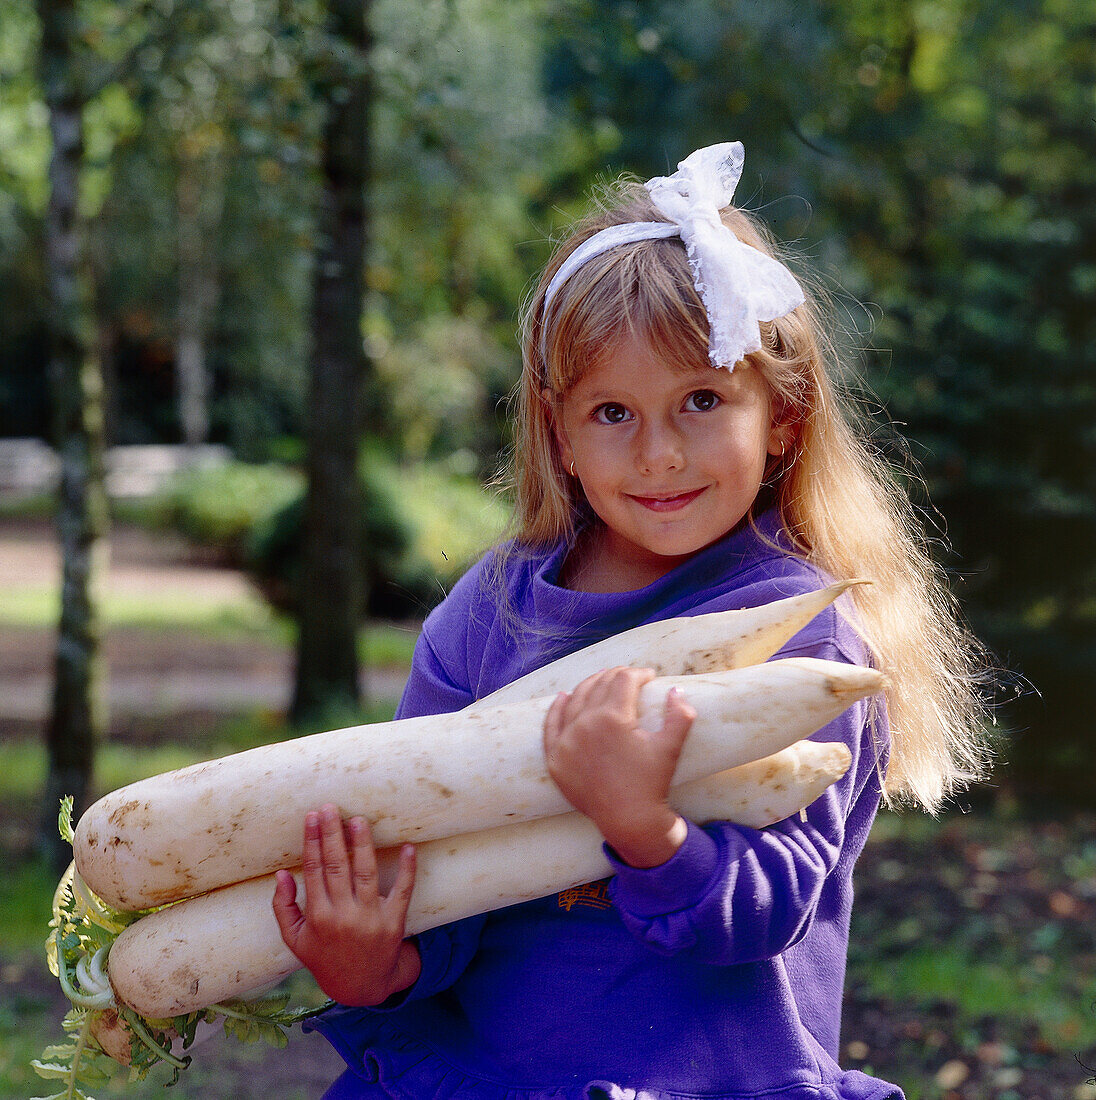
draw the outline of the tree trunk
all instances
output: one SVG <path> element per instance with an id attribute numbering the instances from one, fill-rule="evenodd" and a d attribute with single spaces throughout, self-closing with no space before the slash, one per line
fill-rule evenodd
<path id="1" fill-rule="evenodd" d="M 364 71 L 325 91 L 328 105 L 323 137 L 323 187 L 319 223 L 321 241 L 315 273 L 312 321 L 313 343 L 308 403 L 307 446 L 307 487 L 295 689 L 291 717 L 296 724 L 319 721 L 357 707 L 360 700 L 356 638 L 364 601 L 361 544 L 361 503 L 357 470 L 362 401 L 368 367 L 361 332 L 367 226 L 365 194 L 369 172 L 368 126 L 371 89 Z M 369 46 L 369 5 L 358 0 L 329 0 L 329 31 L 360 58 L 366 58 Z"/>
<path id="2" fill-rule="evenodd" d="M 206 354 L 207 339 L 218 295 L 216 243 L 223 209 L 223 175 L 221 159 L 217 152 L 194 153 L 184 137 L 178 165 L 179 178 L 177 187 L 178 295 L 175 353 L 176 398 L 181 437 L 184 444 L 192 448 L 206 442 L 209 434 L 211 385 Z"/>
<path id="3" fill-rule="evenodd" d="M 79 173 L 83 155 L 83 97 L 76 48 L 78 30 L 73 0 L 39 0 L 38 9 L 42 27 L 41 71 L 52 140 L 45 247 L 51 342 L 48 373 L 54 410 L 55 444 L 61 458 L 57 521 L 62 561 L 62 589 L 52 708 L 46 732 L 48 771 L 43 798 L 39 846 L 56 864 L 65 865 L 70 855 L 56 833 L 59 798 L 71 794 L 78 812 L 87 804 L 96 742 L 104 726 L 99 619 L 96 604 L 97 579 L 105 565 L 107 517 L 103 463 L 103 401 L 101 364 L 91 331 L 90 282 L 86 256 L 86 233 L 78 211 Z"/>

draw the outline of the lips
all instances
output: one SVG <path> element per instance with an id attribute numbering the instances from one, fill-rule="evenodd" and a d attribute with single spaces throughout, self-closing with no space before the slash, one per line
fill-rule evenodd
<path id="1" fill-rule="evenodd" d="M 686 507 L 699 497 L 706 490 L 703 488 L 674 494 L 640 495 L 632 495 L 632 499 L 650 511 L 659 512 L 673 512 Z"/>

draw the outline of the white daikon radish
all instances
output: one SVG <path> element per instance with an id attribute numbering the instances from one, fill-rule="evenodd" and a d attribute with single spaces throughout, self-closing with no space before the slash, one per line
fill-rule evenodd
<path id="1" fill-rule="evenodd" d="M 244 998 L 297 970 L 300 964 L 281 940 L 271 905 L 275 877 L 266 876 L 222 888 L 145 916 L 121 933 L 108 954 L 108 973 L 116 997 L 145 1017 L 165 1018 L 192 1012 L 229 998 Z M 432 841 L 418 846 L 416 881 L 408 917 L 410 935 L 451 921 L 593 882 L 611 874 L 597 829 L 589 819 L 574 811 L 519 824 Z M 759 828 L 790 816 L 813 801 L 848 769 L 851 754 L 844 744 L 802 741 L 776 754 L 673 789 L 672 803 L 693 821 L 720 819 Z M 380 884 L 386 893 L 395 877 L 396 849 L 380 852 Z"/>
<path id="2" fill-rule="evenodd" d="M 148 909 L 297 863 L 304 813 L 323 802 L 334 802 L 345 816 L 360 814 L 370 820 L 378 847 L 429 840 L 565 812 L 569 807 L 545 769 L 541 730 L 550 697 L 506 706 L 354 727 L 261 747 L 134 783 L 102 798 L 83 815 L 75 834 L 74 857 L 78 872 L 89 888 L 109 905 L 122 910 Z M 678 685 L 697 713 L 674 777 L 680 783 L 767 756 L 816 731 L 858 699 L 881 690 L 882 678 L 876 670 L 811 658 L 793 658 L 721 673 L 654 679 L 641 690 L 640 721 L 650 729 L 659 725 L 668 689 Z"/>
<path id="3" fill-rule="evenodd" d="M 865 581 L 849 581 L 755 607 L 669 619 L 637 626 L 567 655 L 508 684 L 472 705 L 479 708 L 546 696 L 574 689 L 582 680 L 598 671 L 619 666 L 652 669 L 657 676 L 692 675 L 740 668 L 764 662 L 844 592 Z"/>

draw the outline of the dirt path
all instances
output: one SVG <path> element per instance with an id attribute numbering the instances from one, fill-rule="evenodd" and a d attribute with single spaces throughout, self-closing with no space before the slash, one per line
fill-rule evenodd
<path id="1" fill-rule="evenodd" d="M 282 713 L 288 704 L 291 687 L 293 654 L 289 648 L 254 639 L 197 639 L 193 633 L 115 627 L 105 634 L 104 647 L 108 672 L 108 702 L 111 715 L 124 724 L 135 716 L 155 719 L 185 713 L 230 713 L 265 707 Z M 143 597 L 187 603 L 245 604 L 258 598 L 244 574 L 209 560 L 182 539 L 122 527 L 112 531 L 107 593 L 139 600 Z M 11 734 L 42 721 L 48 712 L 54 645 L 54 631 L 0 625 L 0 732 Z M 0 521 L 0 601 L 4 590 L 44 590 L 56 585 L 60 567 L 54 532 L 46 521 Z M 397 698 L 404 680 L 400 674 L 374 670 L 365 682 L 369 694 L 383 698 Z"/>

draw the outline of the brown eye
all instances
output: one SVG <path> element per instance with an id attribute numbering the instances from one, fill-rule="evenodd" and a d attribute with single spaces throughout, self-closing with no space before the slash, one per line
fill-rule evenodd
<path id="1" fill-rule="evenodd" d="M 631 415 L 626 407 L 617 403 L 606 403 L 596 409 L 594 415 L 598 421 L 608 424 L 617 424 L 622 423 L 630 419 Z"/>
<path id="2" fill-rule="evenodd" d="M 686 406 L 693 411 L 706 412 L 715 408 L 720 402 L 719 396 L 713 392 L 708 390 L 700 390 L 690 394 L 686 401 Z"/>

